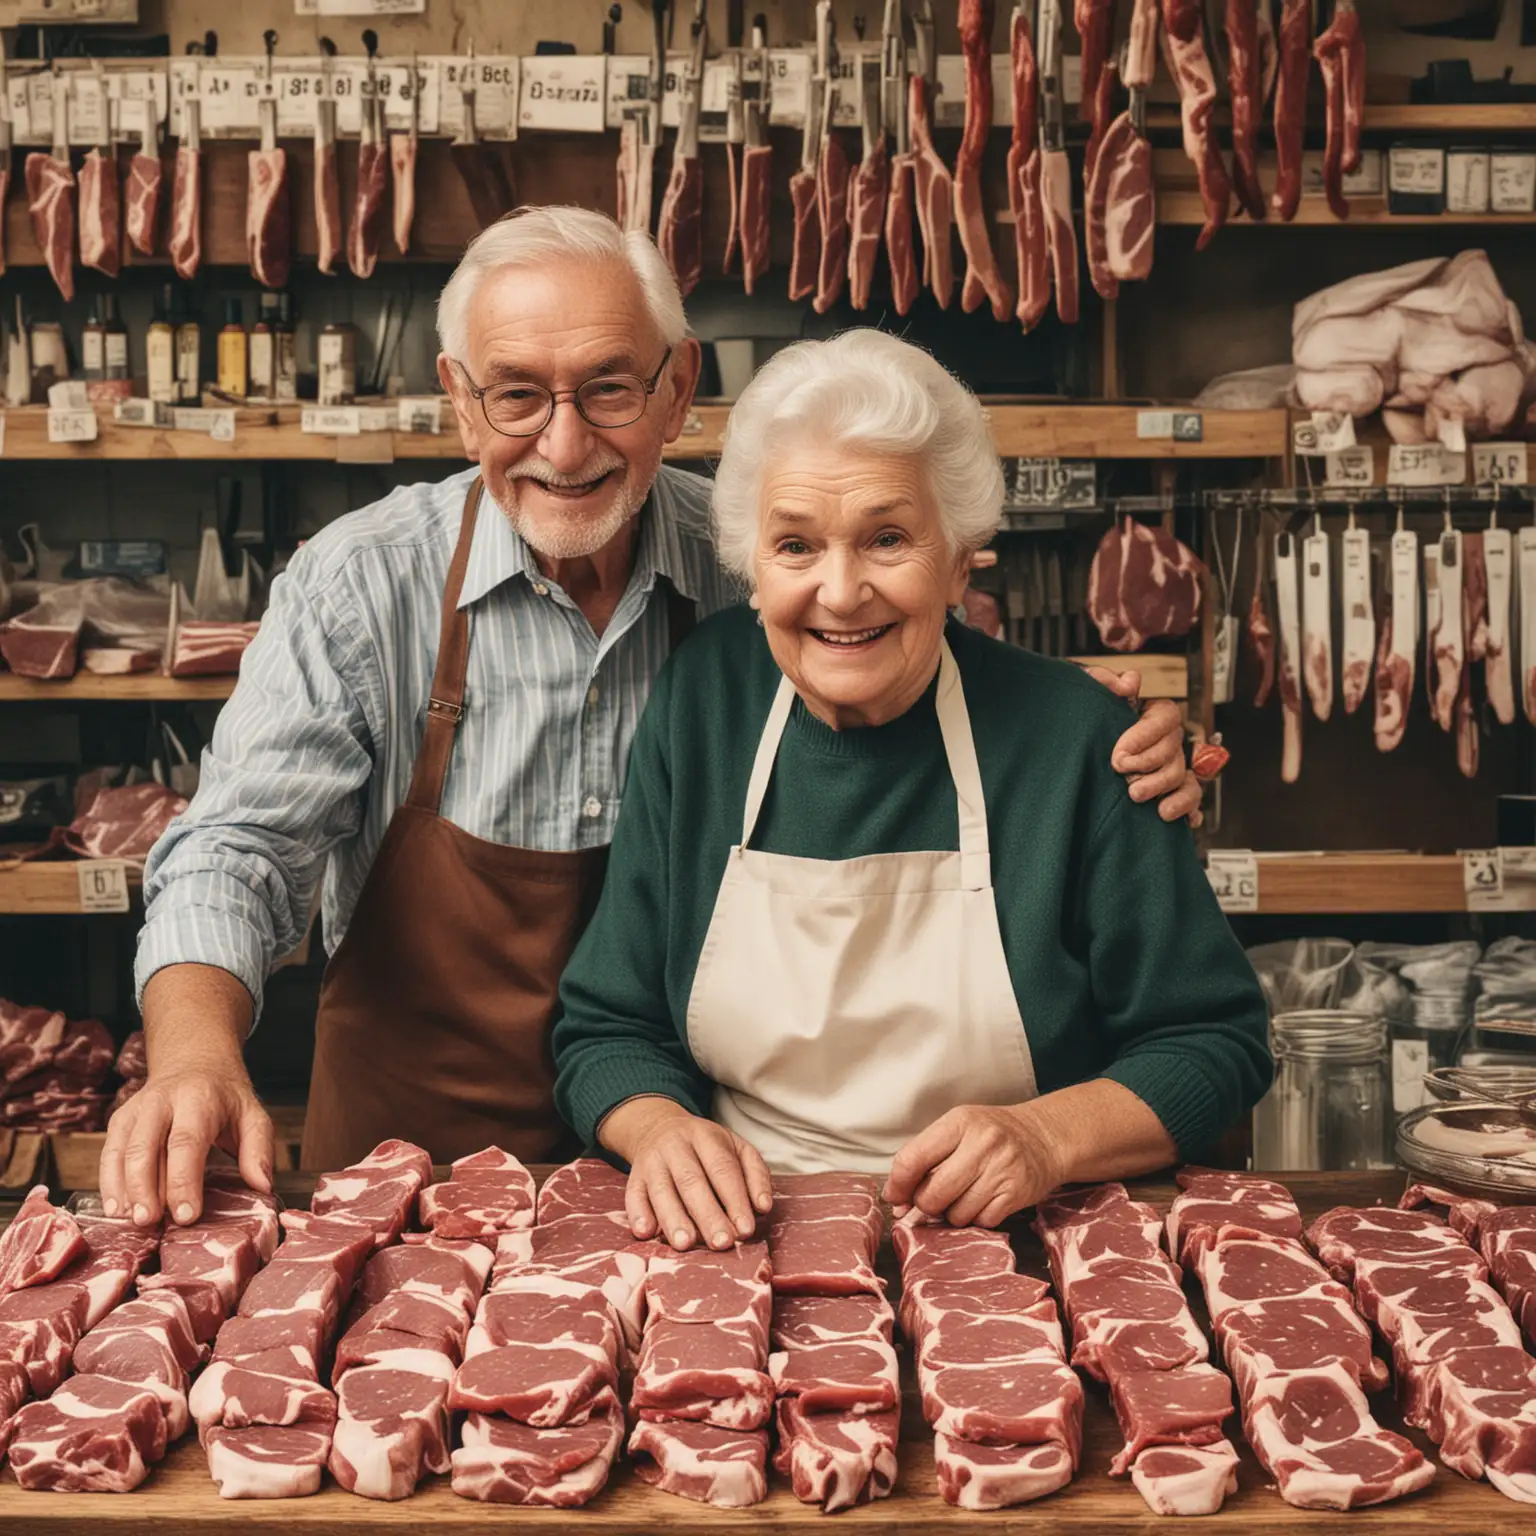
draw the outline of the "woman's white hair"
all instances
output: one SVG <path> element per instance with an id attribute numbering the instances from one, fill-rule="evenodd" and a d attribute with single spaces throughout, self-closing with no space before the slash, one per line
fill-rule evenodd
<path id="1" fill-rule="evenodd" d="M 803 340 L 778 353 L 754 377 L 730 413 L 714 483 L 713 508 L 718 554 L 726 567 L 750 581 L 758 542 L 761 484 L 768 465 L 805 442 L 920 459 L 952 553 L 984 546 L 1000 525 L 1005 483 L 979 400 L 925 350 L 881 331 L 859 328 L 825 341 Z"/>
<path id="2" fill-rule="evenodd" d="M 612 218 L 598 211 L 570 206 L 532 206 L 519 209 L 486 228 L 470 243 L 439 297 L 437 316 L 441 350 L 450 357 L 463 361 L 468 343 L 468 312 L 480 280 L 490 272 L 568 261 L 620 261 L 628 264 L 639 282 L 648 311 L 666 345 L 675 346 L 687 333 L 683 302 L 673 274 L 648 233 L 622 230 Z"/>

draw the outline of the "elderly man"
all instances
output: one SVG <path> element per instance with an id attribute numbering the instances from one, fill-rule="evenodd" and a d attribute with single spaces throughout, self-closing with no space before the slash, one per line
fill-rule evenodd
<path id="1" fill-rule="evenodd" d="M 696 619 L 740 600 L 741 591 L 716 562 L 708 533 L 708 481 L 661 465 L 663 447 L 681 432 L 701 367 L 676 286 L 653 244 L 592 211 L 540 208 L 499 222 L 474 240 L 440 297 L 438 369 L 475 468 L 436 484 L 406 487 L 330 526 L 303 548 L 273 588 L 272 604 L 206 755 L 199 795 L 151 856 L 137 970 L 151 1068 L 149 1085 L 112 1118 L 100 1178 L 107 1212 L 189 1221 L 200 1211 L 203 1161 L 214 1142 L 233 1153 L 250 1184 L 269 1189 L 273 1132 L 241 1061 L 271 963 L 299 943 L 323 873 L 322 915 L 330 957 L 320 998 L 303 1156 L 306 1167 L 339 1167 L 389 1135 L 410 1138 L 445 1160 L 494 1142 L 532 1161 L 562 1156 L 572 1144 L 553 1107 L 549 1032 L 561 971 L 597 900 L 636 723 L 661 665 Z M 1161 811 L 1171 820 L 1198 808 L 1198 788 L 1184 775 L 1176 710 L 1149 711 L 1118 743 L 1115 760 L 1139 800 L 1170 791 Z"/>

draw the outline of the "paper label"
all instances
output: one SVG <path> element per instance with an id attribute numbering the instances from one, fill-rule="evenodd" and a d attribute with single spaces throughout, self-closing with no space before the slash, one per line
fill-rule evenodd
<path id="1" fill-rule="evenodd" d="M 87 913 L 121 913 L 129 910 L 129 895 L 125 864 L 120 861 L 86 860 L 76 865 L 80 911 Z"/>
<path id="2" fill-rule="evenodd" d="M 48 404 L 53 409 L 61 411 L 75 411 L 88 409 L 90 405 L 88 390 L 85 382 L 78 380 L 64 380 L 48 387 Z"/>
<path id="3" fill-rule="evenodd" d="M 1007 504 L 1011 507 L 1042 507 L 1054 509 L 1092 508 L 1097 502 L 1096 465 L 1091 461 L 1071 461 L 1058 458 L 1018 458 L 1004 461 L 1005 480 L 1008 487 Z"/>
<path id="4" fill-rule="evenodd" d="M 208 63 L 199 73 L 199 98 L 201 110 L 201 126 L 204 132 L 252 131 L 259 128 L 260 114 L 256 71 L 252 66 L 235 67 Z"/>
<path id="5" fill-rule="evenodd" d="M 1341 179 L 1341 188 L 1347 197 L 1381 197 L 1383 192 L 1382 152 L 1378 150 L 1365 149 L 1361 151 L 1359 163 L 1355 171 L 1344 174 Z"/>
<path id="6" fill-rule="evenodd" d="M 1392 444 L 1389 454 L 1387 484 L 1395 486 L 1434 486 L 1463 484 L 1466 477 L 1466 453 L 1453 452 L 1436 443 L 1419 445 Z"/>
<path id="7" fill-rule="evenodd" d="M 1171 439 L 1173 435 L 1173 413 L 1169 411 L 1138 410 L 1136 420 L 1137 436 L 1139 440 L 1162 440 Z"/>
<path id="8" fill-rule="evenodd" d="M 458 135 L 464 127 L 463 89 L 472 80 L 475 94 L 473 108 L 478 136 L 501 139 L 515 136 L 520 68 L 516 56 L 485 56 L 470 60 L 464 57 L 446 56 L 427 61 L 435 66 L 438 80 L 438 109 L 437 132 L 451 136 Z"/>
<path id="9" fill-rule="evenodd" d="M 172 410 L 172 424 L 175 430 L 203 433 L 220 441 L 232 441 L 234 436 L 235 411 L 231 410 L 193 407 L 177 407 Z"/>
<path id="10" fill-rule="evenodd" d="M 645 108 L 649 101 L 649 82 L 650 58 L 644 55 L 615 55 L 606 58 L 605 101 L 605 126 L 611 130 L 621 127 L 626 115 Z"/>
<path id="11" fill-rule="evenodd" d="M 808 104 L 813 63 L 811 54 L 805 50 L 770 50 L 768 55 L 769 77 L 769 124 L 782 126 L 803 127 Z"/>
<path id="12" fill-rule="evenodd" d="M 1464 889 L 1470 905 L 1474 897 L 1497 897 L 1503 894 L 1503 880 L 1502 861 L 1499 848 L 1467 851 L 1462 852 Z"/>
<path id="13" fill-rule="evenodd" d="M 305 433 L 325 435 L 358 435 L 362 431 L 359 410 L 354 407 L 306 407 L 301 411 L 301 430 Z"/>
<path id="14" fill-rule="evenodd" d="M 1207 868 L 1208 877 L 1222 911 L 1255 913 L 1259 910 L 1259 883 L 1257 858 L 1250 850 L 1214 850 L 1208 855 Z"/>
<path id="15" fill-rule="evenodd" d="M 425 14 L 427 0 L 295 0 L 295 16 L 392 16 Z"/>
<path id="16" fill-rule="evenodd" d="M 1473 446 L 1473 480 L 1476 485 L 1499 484 L 1522 485 L 1528 484 L 1528 459 L 1527 444 L 1520 442 L 1506 443 L 1480 443 Z"/>
<path id="17" fill-rule="evenodd" d="M 107 73 L 105 77 L 111 125 L 116 135 L 137 143 L 144 127 L 144 103 L 146 99 L 153 101 L 156 124 L 166 121 L 169 102 L 168 79 L 163 71 L 135 70 Z"/>
<path id="18" fill-rule="evenodd" d="M 1235 664 L 1239 642 L 1239 621 L 1234 615 L 1223 615 L 1215 628 L 1213 653 L 1212 684 L 1213 701 L 1217 704 L 1231 703 L 1235 693 Z"/>
<path id="19" fill-rule="evenodd" d="M 229 443 L 234 441 L 236 418 L 234 410 L 218 410 L 213 412 L 214 419 L 209 428 L 209 437 L 215 441 Z"/>
<path id="20" fill-rule="evenodd" d="M 1429 1057 L 1428 1042 L 1423 1040 L 1399 1039 L 1392 1042 L 1393 1109 L 1395 1113 L 1403 1114 L 1420 1107 L 1425 1100 L 1423 1078 L 1429 1069 Z"/>
<path id="21" fill-rule="evenodd" d="M 1389 150 L 1389 190 L 1394 193 L 1418 196 L 1436 196 L 1442 193 L 1444 186 L 1445 162 L 1444 149 L 1437 147 L 1412 147 L 1398 146 Z"/>
<path id="22" fill-rule="evenodd" d="M 76 145 L 93 145 L 104 143 L 108 137 L 108 102 L 103 84 L 94 74 L 72 73 L 67 77 L 69 97 L 68 116 L 69 142 Z"/>
<path id="23" fill-rule="evenodd" d="M 725 143 L 728 135 L 728 118 L 730 99 L 735 87 L 735 72 L 733 60 L 725 58 L 706 60 L 700 99 L 699 135 L 701 143 Z"/>
<path id="24" fill-rule="evenodd" d="M 522 61 L 518 124 L 521 129 L 599 133 L 605 130 L 604 94 L 606 86 L 605 62 L 601 56 L 534 56 Z"/>
<path id="25" fill-rule="evenodd" d="M 396 430 L 407 433 L 440 434 L 442 417 L 442 399 L 437 397 L 422 398 L 402 398 L 397 403 L 397 415 Z"/>
<path id="26" fill-rule="evenodd" d="M 1536 151 L 1520 151 L 1506 154 L 1493 153 L 1490 162 L 1490 204 L 1492 212 L 1531 212 L 1536 209 Z"/>
<path id="27" fill-rule="evenodd" d="M 98 423 L 95 411 L 88 409 L 50 409 L 47 414 L 48 439 L 50 443 L 81 443 L 95 441 L 98 435 Z"/>
<path id="28" fill-rule="evenodd" d="M 1312 411 L 1309 422 L 1297 424 L 1298 453 L 1325 454 L 1356 446 L 1356 439 L 1353 417 L 1346 412 Z M 1313 445 L 1310 449 L 1299 446 L 1308 427 Z"/>
<path id="29" fill-rule="evenodd" d="M 149 399 L 135 398 L 115 402 L 113 409 L 113 419 L 116 424 L 135 427 L 154 427 L 158 425 L 156 402 Z"/>
<path id="30" fill-rule="evenodd" d="M 363 406 L 355 408 L 360 432 L 369 433 L 388 432 L 394 430 L 398 420 L 398 411 L 396 407 Z"/>
<path id="31" fill-rule="evenodd" d="M 1373 450 L 1367 445 L 1359 445 L 1325 454 L 1325 485 L 1330 488 L 1371 487 L 1374 479 Z"/>
<path id="32" fill-rule="evenodd" d="M 1490 157 L 1487 151 L 1454 151 L 1447 156 L 1446 177 L 1446 210 L 1455 213 L 1480 213 L 1489 211 L 1491 191 L 1490 184 Z"/>

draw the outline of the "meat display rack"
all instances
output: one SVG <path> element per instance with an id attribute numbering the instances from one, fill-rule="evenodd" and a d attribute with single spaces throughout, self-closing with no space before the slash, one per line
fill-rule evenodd
<path id="1" fill-rule="evenodd" d="M 24 1493 L 7 1477 L 0 1485 L 0 1530 L 14 1536 L 68 1536 L 87 1528 L 112 1536 L 183 1536 L 227 1530 L 268 1530 L 332 1536 L 371 1536 L 375 1532 L 558 1530 L 615 1536 L 662 1528 L 681 1532 L 826 1531 L 828 1519 L 817 1507 L 800 1505 L 776 1478 L 767 1501 L 747 1511 L 717 1510 L 657 1492 L 639 1482 L 622 1458 L 608 1487 L 590 1506 L 579 1510 L 498 1509 L 457 1498 L 444 1478 L 429 1478 L 414 1496 L 395 1505 L 365 1501 L 329 1485 L 314 1497 L 271 1502 L 219 1500 L 194 1437 L 180 1444 L 138 1492 L 115 1497 Z M 1095 1536 L 1104 1531 L 1165 1529 L 1147 1510 L 1128 1479 L 1110 1479 L 1105 1469 L 1122 1440 L 1103 1388 L 1089 1385 L 1081 1472 L 1069 1487 L 1041 1502 L 1000 1514 L 979 1515 L 947 1506 L 936 1496 L 931 1436 L 916 1402 L 909 1361 L 904 1359 L 904 1404 L 900 1475 L 891 1498 L 838 1514 L 836 1526 L 899 1536 L 954 1536 L 963 1531 L 1003 1530 Z M 1395 1504 L 1345 1515 L 1300 1511 L 1281 1502 L 1245 1445 L 1240 1445 L 1239 1489 L 1220 1513 L 1202 1520 L 1200 1531 L 1241 1531 L 1246 1536 L 1289 1536 L 1361 1526 L 1381 1536 L 1408 1536 L 1433 1531 L 1476 1531 L 1491 1536 L 1528 1530 L 1530 1514 L 1485 1484 L 1473 1484 L 1442 1468 L 1429 1490 Z M 1283 1175 L 1308 1221 L 1337 1204 L 1395 1203 L 1405 1184 L 1395 1173 L 1303 1173 Z M 1044 1276 L 1044 1253 L 1020 1224 L 1015 1241 L 1023 1270 Z M 1166 1211 L 1176 1191 L 1166 1180 L 1132 1182 L 1132 1194 Z M 313 1175 L 277 1175 L 278 1191 L 289 1204 L 306 1202 Z M 1401 1428 L 1387 1393 L 1371 1400 L 1384 1425 Z M 896 1272 L 888 1241 L 881 1257 L 882 1272 L 893 1278 Z M 1416 1445 L 1431 1450 L 1422 1436 L 1409 1432 Z M 1204 1322 L 1203 1303 L 1194 1302 L 1198 1319 Z"/>

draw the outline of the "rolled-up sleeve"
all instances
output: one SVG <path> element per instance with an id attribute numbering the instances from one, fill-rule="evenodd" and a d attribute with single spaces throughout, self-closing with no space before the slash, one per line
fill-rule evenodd
<path id="1" fill-rule="evenodd" d="M 1272 1077 L 1264 999 L 1254 972 L 1216 900 L 1185 826 L 1163 824 L 1152 807 L 1133 804 L 1117 784 L 1112 802 L 1088 843 L 1084 901 L 1093 997 L 1114 1055 L 1100 1075 L 1129 1088 L 1155 1112 L 1185 1159 L 1206 1149 L 1262 1096 Z"/>
<path id="2" fill-rule="evenodd" d="M 166 966 L 190 962 L 216 966 L 236 976 L 249 989 L 259 1018 L 264 982 L 274 961 L 297 947 L 303 938 L 328 850 L 358 830 L 374 752 L 359 687 L 373 656 L 360 616 L 348 611 L 348 584 L 303 549 L 274 584 L 268 612 L 243 659 L 237 687 L 219 716 L 193 801 L 152 850 L 145 873 L 146 922 L 140 932 L 134 973 L 139 1000 L 151 976 Z"/>

